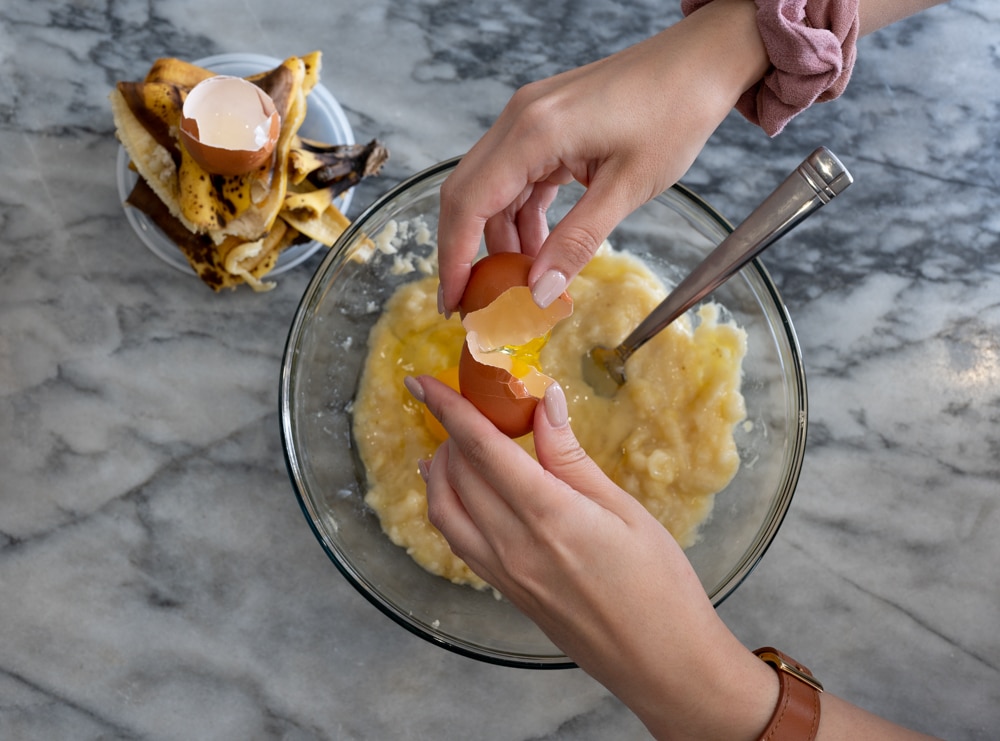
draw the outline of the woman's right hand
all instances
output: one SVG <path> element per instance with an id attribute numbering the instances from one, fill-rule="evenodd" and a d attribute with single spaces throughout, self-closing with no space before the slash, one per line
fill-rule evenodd
<path id="1" fill-rule="evenodd" d="M 495 123 L 461 161 L 441 189 L 441 213 L 438 230 L 442 312 L 455 311 L 484 236 L 490 252 L 520 251 L 537 257 L 528 279 L 537 303 L 544 306 L 558 296 L 615 227 L 630 212 L 675 183 L 687 171 L 709 137 L 733 107 L 740 94 L 764 74 L 768 62 L 755 22 L 756 5 L 750 0 L 716 0 L 661 33 L 605 59 L 520 88 Z M 575 179 L 588 189 L 577 205 L 549 233 L 545 216 L 559 186 Z"/>

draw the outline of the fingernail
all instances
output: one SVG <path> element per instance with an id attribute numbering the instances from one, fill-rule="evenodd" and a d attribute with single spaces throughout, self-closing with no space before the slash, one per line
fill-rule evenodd
<path id="1" fill-rule="evenodd" d="M 421 477 L 426 484 L 429 480 L 430 470 L 430 460 L 420 459 L 418 462 L 418 470 Z"/>
<path id="2" fill-rule="evenodd" d="M 445 319 L 449 319 L 451 316 L 451 312 L 445 309 L 444 295 L 443 286 L 439 283 L 437 295 L 437 309 L 439 314 L 443 315 Z"/>
<path id="3" fill-rule="evenodd" d="M 567 284 L 567 279 L 564 274 L 556 270 L 552 269 L 547 271 L 537 280 L 532 289 L 532 295 L 533 299 L 538 306 L 545 309 L 560 296 L 565 291 Z"/>
<path id="4" fill-rule="evenodd" d="M 412 376 L 407 376 L 403 378 L 404 385 L 414 398 L 418 401 L 422 403 L 426 401 L 424 389 L 418 380 Z"/>
<path id="5" fill-rule="evenodd" d="M 568 412 L 565 394 L 561 386 L 557 382 L 553 382 L 547 388 L 544 396 L 546 413 L 549 424 L 554 428 L 560 428 L 564 426 L 568 423 Z"/>

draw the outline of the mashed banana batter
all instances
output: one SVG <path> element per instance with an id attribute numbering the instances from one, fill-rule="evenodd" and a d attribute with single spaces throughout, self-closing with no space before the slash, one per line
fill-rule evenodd
<path id="1" fill-rule="evenodd" d="M 575 313 L 555 327 L 541 355 L 543 372 L 559 381 L 566 393 L 571 425 L 583 448 L 616 483 L 637 498 L 685 548 L 697 541 L 698 528 L 711 512 L 714 495 L 728 484 L 740 465 L 732 430 L 746 415 L 739 382 L 747 338 L 743 330 L 721 319 L 718 305 L 703 305 L 694 326 L 686 317 L 673 323 L 633 355 L 628 364 L 628 381 L 611 400 L 595 394 L 582 378 L 581 358 L 593 344 L 616 345 L 667 293 L 658 279 L 636 258 L 604 247 L 569 286 Z M 384 532 L 425 569 L 454 582 L 483 588 L 487 585 L 453 554 L 445 540 L 426 518 L 425 486 L 417 470 L 417 460 L 430 457 L 440 442 L 425 419 L 424 409 L 402 386 L 405 374 L 439 374 L 457 366 L 465 333 L 457 316 L 445 321 L 437 312 L 437 277 L 431 276 L 403 286 L 393 296 L 370 334 L 368 355 L 354 407 L 354 433 L 368 476 L 367 503 L 378 513 Z M 531 452 L 530 434 L 518 441 Z"/>

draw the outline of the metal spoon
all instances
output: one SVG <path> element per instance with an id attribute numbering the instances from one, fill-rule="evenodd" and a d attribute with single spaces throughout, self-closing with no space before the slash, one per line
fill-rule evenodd
<path id="1" fill-rule="evenodd" d="M 815 211 L 841 193 L 853 182 L 853 178 L 836 156 L 823 146 L 811 154 L 666 297 L 616 348 L 595 346 L 582 359 L 583 378 L 599 395 L 611 397 L 626 380 L 625 363 L 636 350 L 702 299 L 721 285 L 761 252 Z"/>

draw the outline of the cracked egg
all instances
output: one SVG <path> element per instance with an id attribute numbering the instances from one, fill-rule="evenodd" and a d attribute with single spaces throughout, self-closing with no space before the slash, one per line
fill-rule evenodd
<path id="1" fill-rule="evenodd" d="M 460 312 L 466 336 L 459 365 L 459 391 L 503 432 L 511 437 L 521 437 L 532 430 L 535 407 L 552 381 L 540 368 L 540 354 L 550 331 L 558 322 L 572 314 L 572 298 L 565 292 L 544 310 L 534 302 L 526 282 L 534 258 L 520 253 L 497 253 L 483 258 L 473 265 L 465 292 L 460 303 Z"/>

